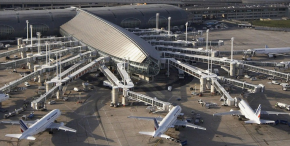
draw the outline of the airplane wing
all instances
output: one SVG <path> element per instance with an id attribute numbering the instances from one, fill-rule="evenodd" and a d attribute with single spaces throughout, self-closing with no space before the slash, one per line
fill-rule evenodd
<path id="1" fill-rule="evenodd" d="M 232 111 L 228 112 L 218 113 L 213 114 L 213 116 L 218 115 L 218 116 L 223 115 L 244 115 L 240 112 L 242 111 Z"/>
<path id="2" fill-rule="evenodd" d="M 271 123 L 275 123 L 275 121 L 271 120 L 266 120 L 260 119 L 260 122 L 263 123 L 267 123 L 267 124 Z"/>
<path id="3" fill-rule="evenodd" d="M 1 121 L 1 123 L 10 124 L 14 125 L 15 124 L 19 124 L 19 121 Z M 30 126 L 37 122 L 39 119 L 38 119 L 34 121 L 23 121 L 26 125 Z"/>
<path id="4" fill-rule="evenodd" d="M 134 118 L 140 120 L 152 120 L 156 119 L 158 122 L 162 121 L 163 118 L 159 117 L 144 117 L 132 116 L 128 116 L 128 118 Z"/>
<path id="5" fill-rule="evenodd" d="M 286 54 L 276 53 L 269 53 L 269 55 L 282 56 L 288 56 Z"/>
<path id="6" fill-rule="evenodd" d="M 274 114 L 278 115 L 281 114 L 286 114 L 290 115 L 290 113 L 284 112 L 268 111 L 261 111 L 260 115 L 261 114 L 269 114 L 267 115 Z"/>
<path id="7" fill-rule="evenodd" d="M 206 130 L 206 128 L 193 124 L 189 123 L 185 121 L 182 121 L 178 120 L 173 124 L 179 126 L 184 126 L 188 127 L 195 128 L 203 130 Z"/>
<path id="8" fill-rule="evenodd" d="M 152 136 L 154 135 L 154 132 L 139 132 L 140 134 Z M 166 138 L 166 139 L 171 138 L 171 137 L 165 134 L 161 134 L 157 136 L 159 137 Z"/>
<path id="9" fill-rule="evenodd" d="M 61 123 L 52 123 L 46 128 L 49 129 L 55 129 L 67 131 L 74 132 L 76 132 L 76 130 L 68 127 L 63 125 L 65 124 L 63 122 Z"/>

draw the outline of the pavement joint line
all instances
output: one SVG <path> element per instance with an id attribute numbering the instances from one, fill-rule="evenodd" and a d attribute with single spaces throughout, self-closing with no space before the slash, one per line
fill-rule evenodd
<path id="1" fill-rule="evenodd" d="M 113 127 L 111 121 L 108 117 L 106 112 L 102 107 L 102 109 L 105 113 L 106 117 L 110 123 L 112 128 L 113 129 L 116 136 L 118 140 L 118 141 L 120 144 L 122 146 L 122 145 L 116 133 L 116 132 Z M 103 100 L 101 100 L 101 104 L 103 104 Z"/>
<path id="2" fill-rule="evenodd" d="M 82 115 L 82 116 L 81 120 L 80 120 L 77 122 L 80 127 L 82 128 L 93 137 L 94 137 L 94 139 L 95 143 L 96 143 L 95 138 L 92 134 L 92 133 L 87 131 L 79 122 L 82 121 L 86 116 L 87 115 Z M 77 113 L 74 111 L 72 112 L 79 116 L 78 113 Z M 65 104 L 66 107 L 72 110 L 71 108 L 70 108 L 66 105 Z M 83 110 L 84 112 L 84 107 Z M 86 105 L 85 107 L 87 107 Z M 86 120 L 87 120 L 87 119 L 86 118 Z M 89 124 L 89 126 L 90 126 L 90 125 Z M 97 145 L 98 144 L 96 144 L 96 145 Z"/>
<path id="3" fill-rule="evenodd" d="M 109 144 L 107 137 L 105 133 L 104 128 L 101 122 L 100 121 L 101 119 L 100 116 L 98 121 L 98 117 L 97 120 L 98 122 L 101 127 L 101 129 L 105 139 L 106 139 L 108 146 Z M 97 104 L 98 104 L 96 101 L 96 109 L 98 110 L 94 110 L 94 116 L 97 117 L 96 114 L 97 111 L 98 115 L 99 115 L 98 108 Z M 97 101 L 98 101 L 98 100 L 97 99 Z"/>
<path id="4" fill-rule="evenodd" d="M 90 129 L 91 130 L 92 129 L 89 123 L 87 118 L 86 117 L 85 115 L 84 118 L 85 118 Z M 96 140 L 95 139 L 96 139 L 92 133 L 93 132 L 90 132 L 92 136 L 94 139 L 94 141 L 97 146 Z M 85 106 L 86 108 L 87 110 L 87 106 Z"/>

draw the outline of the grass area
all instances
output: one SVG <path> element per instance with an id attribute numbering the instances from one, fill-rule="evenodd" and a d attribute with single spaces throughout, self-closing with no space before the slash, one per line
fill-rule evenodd
<path id="1" fill-rule="evenodd" d="M 259 26 L 274 27 L 290 28 L 290 20 L 279 20 L 263 21 L 256 20 L 251 22 L 253 26 L 254 25 Z"/>

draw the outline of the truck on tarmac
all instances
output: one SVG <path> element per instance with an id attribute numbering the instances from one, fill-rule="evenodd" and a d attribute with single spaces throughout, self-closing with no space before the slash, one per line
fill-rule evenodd
<path id="1" fill-rule="evenodd" d="M 283 108 L 289 111 L 290 109 L 290 105 L 284 104 L 286 103 L 277 102 L 275 105 L 275 107 Z"/>

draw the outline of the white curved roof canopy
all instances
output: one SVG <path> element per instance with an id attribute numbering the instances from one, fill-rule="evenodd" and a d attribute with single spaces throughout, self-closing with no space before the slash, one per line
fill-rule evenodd
<path id="1" fill-rule="evenodd" d="M 73 19 L 61 26 L 61 29 L 74 37 L 90 46 L 99 50 L 106 53 L 119 58 L 129 57 L 130 61 L 141 63 L 149 56 L 159 61 L 159 53 L 148 43 L 142 39 L 126 30 L 114 24 L 80 9 L 78 8 L 79 12 Z"/>

